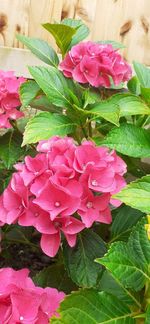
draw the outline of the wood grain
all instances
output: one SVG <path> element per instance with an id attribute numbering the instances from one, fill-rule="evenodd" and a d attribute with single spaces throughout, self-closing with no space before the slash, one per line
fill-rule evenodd
<path id="1" fill-rule="evenodd" d="M 65 18 L 69 18 L 82 19 L 90 28 L 91 32 L 88 38 L 95 41 L 100 40 L 115 40 L 123 43 L 127 47 L 123 51 L 123 55 L 130 63 L 134 60 L 150 66 L 150 0 L 44 0 L 40 1 L 34 0 L 0 0 L 0 45 L 13 48 L 23 48 L 23 45 L 15 39 L 16 33 L 19 33 L 33 37 L 41 38 L 49 42 L 57 51 L 57 48 L 54 40 L 47 31 L 42 28 L 41 24 L 47 22 L 58 22 Z M 19 62 L 20 68 L 23 62 Z M 22 54 L 19 59 L 22 60 Z"/>

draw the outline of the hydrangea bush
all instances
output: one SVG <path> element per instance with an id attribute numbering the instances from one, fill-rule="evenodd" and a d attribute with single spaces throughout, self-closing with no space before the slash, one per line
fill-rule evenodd
<path id="1" fill-rule="evenodd" d="M 150 71 L 144 65 L 134 62 L 132 68 L 121 55 L 123 45 L 112 41 L 84 41 L 88 34 L 88 28 L 79 20 L 65 19 L 59 24 L 48 24 L 43 25 L 53 36 L 61 54 L 58 56 L 51 46 L 44 41 L 19 35 L 16 37 L 43 61 L 43 65 L 29 67 L 31 80 L 16 78 L 12 72 L 0 72 L 0 126 L 2 133 L 0 141 L 0 226 L 1 255 L 7 267 L 0 269 L 0 323 L 7 324 L 23 323 L 27 324 L 54 323 L 59 324 L 84 323 L 88 324 L 99 323 L 133 324 L 150 322 L 150 215 L 150 183 L 149 166 L 150 148 Z M 35 250 L 49 258 L 48 265 L 34 275 L 32 279 L 29 275 L 29 270 L 8 267 L 9 252 L 13 243 L 27 245 L 33 254 Z M 33 108 L 30 118 L 28 111 Z"/>

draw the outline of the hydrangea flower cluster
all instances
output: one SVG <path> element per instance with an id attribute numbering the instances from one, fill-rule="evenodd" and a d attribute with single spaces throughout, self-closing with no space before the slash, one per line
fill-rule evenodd
<path id="1" fill-rule="evenodd" d="M 64 59 L 59 66 L 60 69 L 66 77 L 71 78 L 80 83 L 88 83 L 96 88 L 101 86 L 110 88 L 111 84 L 111 80 L 113 80 L 114 84 L 118 85 L 122 82 L 128 81 L 131 77 L 132 73 L 131 68 L 118 52 L 118 50 L 114 49 L 111 44 L 100 44 L 89 41 L 85 42 L 82 42 L 77 45 L 73 46 L 69 52 L 66 55 Z"/>
<path id="2" fill-rule="evenodd" d="M 0 70 L 0 128 L 10 128 L 12 127 L 9 121 L 10 120 L 15 120 L 25 115 L 22 112 L 17 109 L 21 104 L 19 97 L 18 91 L 20 86 L 25 80 L 23 77 L 21 77 L 17 79 L 12 71 L 7 71 L 7 72 Z"/>
<path id="3" fill-rule="evenodd" d="M 63 292 L 58 292 L 58 290 L 54 288 L 45 288 L 45 289 L 35 286 L 32 280 L 28 275 L 29 273 L 28 269 L 24 269 L 16 271 L 11 268 L 2 268 L 0 271 L 0 323 L 7 324 L 14 324 L 18 323 L 27 324 L 48 324 L 50 319 L 53 315 L 57 316 L 58 315 L 56 311 L 59 306 L 60 302 L 64 299 L 65 295 Z"/>
<path id="4" fill-rule="evenodd" d="M 8 186 L 0 198 L 0 221 L 8 224 L 12 224 L 18 221 L 19 225 L 28 226 L 33 226 L 42 234 L 41 241 L 41 249 L 48 255 L 52 257 L 56 254 L 59 248 L 61 240 L 61 234 L 62 232 L 71 247 L 75 246 L 77 234 L 85 228 L 91 227 L 94 222 L 111 223 L 110 203 L 117 206 L 121 203 L 111 198 L 112 194 L 116 193 L 122 189 L 126 184 L 123 176 L 126 171 L 126 163 L 113 151 L 110 152 L 106 147 L 97 147 L 90 141 L 84 141 L 79 147 L 74 143 L 72 138 L 67 137 L 63 138 L 57 136 L 45 141 L 40 141 L 37 147 L 38 154 L 34 158 L 27 156 L 24 163 L 19 163 L 14 167 L 18 170 L 14 174 Z"/>

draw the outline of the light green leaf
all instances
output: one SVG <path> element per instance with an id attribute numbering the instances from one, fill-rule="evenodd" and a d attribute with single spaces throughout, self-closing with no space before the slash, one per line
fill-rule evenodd
<path id="1" fill-rule="evenodd" d="M 29 70 L 31 74 L 37 83 L 46 95 L 50 102 L 51 103 L 57 106 L 63 107 L 68 108 L 66 107 L 71 107 L 72 99 L 68 90 L 70 87 L 70 91 L 76 90 L 75 85 L 74 85 L 72 80 L 66 79 L 61 72 L 57 69 L 53 67 L 49 67 L 49 68 L 37 66 L 38 67 L 29 67 Z"/>
<path id="2" fill-rule="evenodd" d="M 43 27 L 52 34 L 55 39 L 57 46 L 60 48 L 62 55 L 66 55 L 65 54 L 67 51 L 71 42 L 73 36 L 76 32 L 76 28 L 73 28 L 67 25 L 61 24 L 55 24 L 45 23 L 47 24 L 43 24 Z"/>
<path id="3" fill-rule="evenodd" d="M 150 157 L 150 134 L 149 130 L 144 130 L 146 129 L 139 128 L 134 125 L 130 124 L 123 124 L 118 128 L 114 128 L 110 131 L 105 139 L 101 141 L 101 144 L 103 144 L 107 146 L 112 149 L 114 149 L 123 154 L 126 155 L 133 157 Z"/>
<path id="4" fill-rule="evenodd" d="M 115 217 L 112 224 L 111 229 L 111 243 L 112 241 L 121 240 L 126 240 L 128 237 L 133 227 L 139 220 L 144 214 L 140 211 L 132 208 L 128 206 L 122 206 L 118 209 L 114 210 Z"/>
<path id="5" fill-rule="evenodd" d="M 144 65 L 136 62 L 133 62 L 134 69 L 139 80 L 142 87 L 146 88 L 150 88 L 150 69 Z"/>
<path id="6" fill-rule="evenodd" d="M 141 87 L 141 95 L 147 104 L 150 105 L 150 88 L 145 88 Z"/>
<path id="7" fill-rule="evenodd" d="M 146 315 L 145 324 L 149 324 L 150 322 L 150 306 L 149 304 L 146 311 Z"/>
<path id="8" fill-rule="evenodd" d="M 65 298 L 65 299 L 61 304 L 59 311 L 60 315 L 60 318 L 51 318 L 51 324 L 101 324 L 99 323 L 108 324 L 135 324 L 135 320 L 132 317 L 138 313 L 136 312 L 131 312 L 128 306 L 117 298 L 107 293 L 102 292 L 98 292 L 94 290 L 90 289 L 81 290 L 73 293 Z"/>
<path id="9" fill-rule="evenodd" d="M 77 243 L 74 248 L 70 248 L 65 242 L 64 246 L 64 250 L 63 248 L 64 254 L 65 262 L 68 273 L 71 278 L 77 285 L 85 287 L 91 287 L 96 286 L 98 280 L 102 272 L 102 268 L 99 268 L 97 264 L 94 262 L 95 258 L 99 256 L 99 254 L 104 255 L 106 248 L 104 243 L 102 239 L 94 232 L 89 230 L 85 230 L 80 235 L 79 233 Z"/>
<path id="10" fill-rule="evenodd" d="M 144 286 L 146 281 L 150 281 L 149 267 L 150 257 L 150 245 L 145 228 L 146 219 L 142 217 L 142 220 L 136 225 L 131 234 L 129 238 L 128 243 L 124 242 L 116 242 L 112 244 L 107 254 L 102 258 L 96 261 L 105 266 L 112 274 L 113 276 L 124 288 L 128 288 L 137 291 L 141 290 Z"/>
<path id="11" fill-rule="evenodd" d="M 19 89 L 21 102 L 23 106 L 23 107 L 27 107 L 30 103 L 38 94 L 40 90 L 40 88 L 38 84 L 34 81 L 32 80 L 30 80 L 24 83 L 20 86 L 20 91 Z"/>
<path id="12" fill-rule="evenodd" d="M 128 88 L 133 94 L 138 95 L 141 93 L 140 84 L 140 83 L 137 77 L 135 76 L 133 77 L 129 80 L 127 84 Z"/>
<path id="13" fill-rule="evenodd" d="M 115 41 L 109 40 L 105 40 L 103 41 L 98 41 L 99 44 L 110 44 L 114 47 L 113 48 L 117 49 L 121 49 L 125 48 L 125 45 L 121 43 Z"/>
<path id="14" fill-rule="evenodd" d="M 71 121 L 67 116 L 61 115 L 52 114 L 49 112 L 41 112 L 30 120 L 29 121 L 26 126 L 24 135 L 23 144 L 21 145 L 24 145 L 37 142 L 40 140 L 48 139 L 52 136 L 57 135 L 63 136 L 69 134 L 73 132 L 76 126 L 76 124 Z"/>
<path id="15" fill-rule="evenodd" d="M 39 59 L 48 64 L 53 66 L 57 66 L 59 62 L 58 56 L 57 55 L 53 48 L 46 42 L 42 40 L 35 38 L 26 37 L 26 36 L 18 34 L 17 36 L 16 36 L 18 40 L 22 42 L 26 47 L 30 49 L 32 53 L 36 55 Z"/>
<path id="16" fill-rule="evenodd" d="M 107 101 L 108 105 L 108 106 L 112 106 L 114 104 L 118 105 L 120 109 L 120 117 L 125 116 L 137 115 L 144 114 L 150 115 L 150 109 L 141 99 L 141 98 L 132 94 L 115 94 Z"/>
<path id="17" fill-rule="evenodd" d="M 62 291 L 68 294 L 73 290 L 76 290 L 77 288 L 76 286 L 71 280 L 68 276 L 63 264 L 53 264 L 49 266 L 48 266 L 38 273 L 36 275 L 33 279 L 36 285 L 37 285 L 44 288 L 47 287 L 57 288 L 60 291 Z"/>
<path id="18" fill-rule="evenodd" d="M 21 148 L 22 139 L 22 135 L 19 132 L 15 131 L 9 131 L 4 135 L 0 137 L 0 158 L 3 162 L 6 168 L 9 169 L 10 169 L 17 160 L 23 155 L 25 151 L 24 148 Z"/>
<path id="19" fill-rule="evenodd" d="M 142 177 L 142 178 L 130 183 L 120 192 L 115 195 L 114 194 L 114 198 L 121 200 L 123 202 L 128 205 L 141 211 L 145 213 L 150 213 L 150 175 L 149 175 Z"/>
<path id="20" fill-rule="evenodd" d="M 101 118 L 101 117 L 110 122 L 116 125 L 116 126 L 120 126 L 119 125 L 120 109 L 118 105 L 114 103 L 115 104 L 111 103 L 110 105 L 109 101 L 101 101 L 103 102 L 96 103 L 93 105 L 92 105 L 90 110 L 88 111 L 92 114 L 90 115 L 94 115 L 94 119 Z"/>
<path id="21" fill-rule="evenodd" d="M 77 20 L 69 18 L 65 18 L 67 19 L 64 19 L 61 23 L 68 26 L 75 28 L 76 28 L 76 32 L 73 36 L 70 44 L 69 49 L 73 46 L 75 45 L 87 37 L 89 33 L 89 28 L 84 24 L 83 24 L 82 20 Z"/>

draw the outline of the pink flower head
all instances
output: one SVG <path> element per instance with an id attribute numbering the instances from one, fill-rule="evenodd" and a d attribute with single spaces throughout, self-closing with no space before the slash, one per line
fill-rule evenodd
<path id="1" fill-rule="evenodd" d="M 35 286 L 32 280 L 28 277 L 29 271 L 26 269 L 16 271 L 10 268 L 2 268 L 0 271 L 0 323 L 10 324 L 21 323 L 25 324 L 29 323 L 34 324 L 48 324 L 50 318 L 54 315 L 58 315 L 56 310 L 59 306 L 60 302 L 64 299 L 65 295 L 63 292 L 59 292 L 54 288 L 47 288 L 43 289 Z"/>
<path id="2" fill-rule="evenodd" d="M 15 166 L 17 170 L 14 174 L 8 186 L 0 197 L 0 222 L 10 224 L 17 223 L 22 226 L 32 226 L 42 234 L 41 243 L 42 250 L 49 256 L 54 256 L 57 252 L 61 243 L 62 232 L 70 246 L 74 246 L 77 238 L 77 234 L 86 227 L 91 227 L 94 222 L 106 223 L 107 224 L 111 223 L 111 219 L 110 204 L 117 206 L 121 205 L 120 201 L 112 199 L 112 195 L 120 191 L 126 184 L 123 176 L 126 171 L 126 165 L 122 159 L 114 152 L 105 147 L 98 147 L 90 141 L 85 141 L 80 145 L 76 145 L 70 137 L 61 138 L 56 136 L 46 141 L 41 141 L 38 145 L 38 154 L 33 158 L 28 155 L 23 163 L 19 163 Z M 78 52 L 76 52 L 76 59 L 77 61 Z"/>
<path id="3" fill-rule="evenodd" d="M 96 87 L 102 86 L 107 87 L 111 87 L 111 79 L 115 83 L 113 84 L 118 85 L 122 82 L 128 81 L 131 77 L 131 69 L 127 62 L 120 55 L 117 50 L 113 49 L 112 45 L 108 44 L 100 44 L 87 41 L 89 42 L 83 42 L 79 44 L 72 47 L 70 51 L 66 55 L 64 59 L 59 66 L 60 69 L 66 77 L 72 78 L 76 81 L 80 83 L 88 83 Z"/>
<path id="4" fill-rule="evenodd" d="M 0 128 L 11 128 L 10 120 L 15 120 L 20 118 L 24 116 L 22 112 L 18 110 L 18 107 L 22 105 L 21 104 L 19 97 L 19 88 L 22 83 L 25 82 L 25 79 L 21 77 L 22 78 L 17 78 L 15 77 L 13 72 L 11 71 L 6 72 L 4 71 L 0 71 Z"/>

